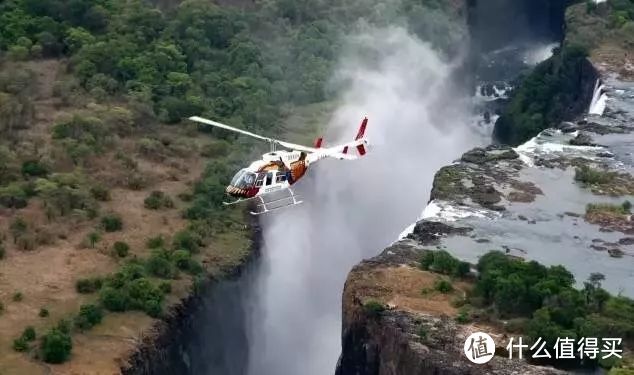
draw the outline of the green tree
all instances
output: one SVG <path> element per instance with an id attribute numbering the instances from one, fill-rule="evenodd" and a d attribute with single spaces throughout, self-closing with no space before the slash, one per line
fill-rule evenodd
<path id="1" fill-rule="evenodd" d="M 42 359 L 46 362 L 56 364 L 65 362 L 70 356 L 72 348 L 72 341 L 70 335 L 61 331 L 57 328 L 53 328 L 46 334 L 42 337 L 41 348 Z"/>

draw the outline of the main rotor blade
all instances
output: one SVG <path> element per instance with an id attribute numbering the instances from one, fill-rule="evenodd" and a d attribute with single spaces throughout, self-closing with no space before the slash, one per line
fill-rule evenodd
<path id="1" fill-rule="evenodd" d="M 255 138 L 271 143 L 279 144 L 280 146 L 294 150 L 309 152 L 316 152 L 317 149 L 288 142 L 266 137 L 247 131 L 204 118 L 195 116 L 189 118 L 189 120 L 221 128 L 232 131 Z"/>
<path id="2" fill-rule="evenodd" d="M 292 150 L 303 151 L 311 153 L 318 151 L 316 148 L 309 147 L 291 143 L 289 142 L 282 141 L 276 140 L 272 140 L 281 146 Z"/>
<path id="3" fill-rule="evenodd" d="M 189 118 L 189 120 L 221 128 L 239 133 L 269 142 L 274 142 L 277 140 L 272 139 L 253 133 L 214 121 L 203 118 L 198 116 L 194 116 Z"/>

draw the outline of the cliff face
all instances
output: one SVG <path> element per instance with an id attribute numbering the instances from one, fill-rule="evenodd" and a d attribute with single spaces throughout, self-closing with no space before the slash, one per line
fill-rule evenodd
<path id="1" fill-rule="evenodd" d="M 527 374 L 556 374 L 557 370 L 529 365 L 521 361 L 511 360 L 496 356 L 486 365 L 476 365 L 467 360 L 463 352 L 463 346 L 466 339 L 473 332 L 482 331 L 490 333 L 495 332 L 492 327 L 457 324 L 451 316 L 457 312 L 447 297 L 435 295 L 423 296 L 419 291 L 433 283 L 434 276 L 418 269 L 415 264 L 425 250 L 422 242 L 407 240 L 394 245 L 375 258 L 363 262 L 352 270 L 347 281 L 343 298 L 343 326 L 342 353 L 336 375 L 473 374 L 479 373 L 502 374 L 516 373 Z M 365 306 L 374 300 L 387 304 L 391 308 L 378 314 L 368 310 Z M 440 225 L 427 227 L 425 238 L 439 234 Z M 500 348 L 504 347 L 502 335 L 492 335 Z M 457 283 L 456 287 L 460 293 L 469 285 Z"/>
<path id="2" fill-rule="evenodd" d="M 507 373 L 557 373 L 555 369 L 532 366 L 518 359 L 506 360 L 506 352 L 496 356 L 486 365 L 471 364 L 462 351 L 467 335 L 478 331 L 491 333 L 499 350 L 509 342 L 502 329 L 481 324 L 458 324 L 455 319 L 458 312 L 451 298 L 426 293 L 435 278 L 418 268 L 416 263 L 427 249 L 443 249 L 463 260 L 475 263 L 479 256 L 493 249 L 503 249 L 511 256 L 536 260 L 547 265 L 562 264 L 572 271 L 579 284 L 595 271 L 607 276 L 603 286 L 610 291 L 634 297 L 634 279 L 632 275 L 634 248 L 629 239 L 634 232 L 630 215 L 615 217 L 586 211 L 589 203 L 621 204 L 625 200 L 634 200 L 634 157 L 630 151 L 634 141 L 634 82 L 628 80 L 628 70 L 592 50 L 578 77 L 579 101 L 569 108 L 561 108 L 572 121 L 560 123 L 516 148 L 501 146 L 474 149 L 464 154 L 457 162 L 438 171 L 435 177 L 430 201 L 418 221 L 402 234 L 402 238 L 378 256 L 360 263 L 350 272 L 343 295 L 342 353 L 336 375 L 353 375 Z M 578 171 L 585 168 L 611 173 L 616 177 L 608 182 L 591 183 Z M 372 300 L 387 305 L 388 309 L 380 313 L 366 307 Z M 458 285 L 456 298 L 470 289 L 468 285 Z"/>
<path id="3" fill-rule="evenodd" d="M 233 369 L 230 373 L 245 373 L 247 360 L 246 316 L 242 305 L 244 288 L 238 276 L 247 271 L 258 258 L 261 244 L 261 230 L 256 220 L 251 220 L 250 225 L 252 233 L 251 251 L 248 259 L 238 266 L 223 270 L 223 280 L 208 278 L 169 311 L 165 318 L 157 323 L 139 342 L 135 351 L 121 368 L 122 375 L 159 375 L 213 373 L 227 373 L 229 368 Z M 205 363 L 198 363 L 196 359 L 202 359 Z M 234 370 L 240 367 L 244 370 Z M 207 354 L 214 353 L 213 357 Z M 193 353 L 199 351 L 204 353 Z"/>

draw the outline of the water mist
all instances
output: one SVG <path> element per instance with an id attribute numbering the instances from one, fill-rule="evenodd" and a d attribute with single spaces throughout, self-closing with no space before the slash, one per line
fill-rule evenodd
<path id="1" fill-rule="evenodd" d="M 402 28 L 394 27 L 368 31 L 348 39 L 332 84 L 343 88 L 338 107 L 331 118 L 325 146 L 352 140 L 362 116 L 369 116 L 367 136 L 373 146 L 365 157 L 356 161 L 325 160 L 314 166 L 306 179 L 298 184 L 299 191 L 305 198 L 306 204 L 280 211 L 262 219 L 263 233 L 262 264 L 254 280 L 247 302 L 250 306 L 249 359 L 249 375 L 321 375 L 333 373 L 340 352 L 341 314 L 341 294 L 348 271 L 363 258 L 372 257 L 397 238 L 398 234 L 418 216 L 427 202 L 434 174 L 440 167 L 449 163 L 467 149 L 487 141 L 473 133 L 469 124 L 470 109 L 452 87 L 452 65 L 442 60 L 429 46 Z"/>

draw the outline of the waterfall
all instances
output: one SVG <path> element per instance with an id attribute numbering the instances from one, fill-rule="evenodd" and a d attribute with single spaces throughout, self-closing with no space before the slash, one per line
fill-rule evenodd
<path id="1" fill-rule="evenodd" d="M 592 114 L 602 116 L 606 108 L 608 96 L 604 91 L 605 87 L 599 78 L 596 82 L 592 100 L 589 109 L 589 114 Z"/>

